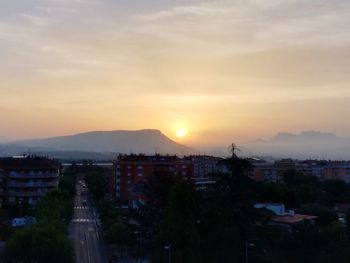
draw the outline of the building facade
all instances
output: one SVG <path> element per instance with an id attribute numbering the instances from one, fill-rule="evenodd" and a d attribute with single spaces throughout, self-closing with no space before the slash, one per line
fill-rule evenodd
<path id="1" fill-rule="evenodd" d="M 192 155 L 184 158 L 185 159 L 191 160 L 193 164 L 193 174 L 194 178 L 202 178 L 210 176 L 213 174 L 220 172 L 220 170 L 218 164 L 221 159 L 222 161 L 222 158 L 212 156 L 204 155 Z"/>
<path id="2" fill-rule="evenodd" d="M 270 163 L 264 160 L 256 158 L 249 158 L 248 160 L 252 166 L 252 167 L 249 172 L 249 175 L 254 181 L 259 182 L 272 182 L 276 183 L 281 181 L 281 176 L 278 175 L 278 171 L 276 166 L 272 163 Z"/>
<path id="3" fill-rule="evenodd" d="M 129 203 L 138 198 L 142 197 L 142 186 L 148 177 L 156 173 L 163 174 L 170 174 L 170 175 L 189 179 L 193 177 L 193 165 L 192 161 L 186 158 L 182 159 L 176 156 L 152 155 L 121 155 L 113 162 L 116 181 L 116 199 L 121 203 Z"/>
<path id="4" fill-rule="evenodd" d="M 58 187 L 58 183 L 60 172 L 60 163 L 50 159 L 39 157 L 24 157 L 20 157 L 0 158 L 0 205 L 9 206 L 24 202 L 34 206 L 40 199 L 43 196 L 49 191 Z"/>

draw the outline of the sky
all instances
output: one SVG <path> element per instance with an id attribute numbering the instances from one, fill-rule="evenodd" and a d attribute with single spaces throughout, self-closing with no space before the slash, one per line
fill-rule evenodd
<path id="1" fill-rule="evenodd" d="M 268 138 L 281 131 L 296 132 L 311 130 L 332 132 L 342 136 L 350 136 L 350 126 L 348 119 L 350 112 L 350 0 L 223 0 L 213 1 L 189 0 L 2 0 L 0 7 L 0 138 L 15 139 L 46 137 L 95 130 L 131 130 L 147 128 L 159 129 L 169 137 L 185 144 L 196 146 L 227 145 L 234 141 L 239 143 L 260 138 Z M 188 134 L 183 138 L 176 138 L 176 131 L 183 127 Z"/>

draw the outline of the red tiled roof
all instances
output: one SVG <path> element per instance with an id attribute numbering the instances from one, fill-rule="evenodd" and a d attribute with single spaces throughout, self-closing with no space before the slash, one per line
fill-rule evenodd
<path id="1" fill-rule="evenodd" d="M 288 215 L 278 216 L 274 216 L 270 219 L 274 222 L 283 223 L 289 224 L 292 224 L 301 222 L 305 220 L 312 220 L 317 218 L 317 216 L 309 215 L 296 214 L 294 215 Z"/>

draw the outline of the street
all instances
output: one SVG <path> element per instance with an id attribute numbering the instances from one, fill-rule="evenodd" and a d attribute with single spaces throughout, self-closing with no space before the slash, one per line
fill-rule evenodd
<path id="1" fill-rule="evenodd" d="M 103 240 L 102 240 L 98 224 L 98 218 L 96 208 L 91 206 L 91 201 L 88 196 L 88 191 L 83 180 L 78 180 L 76 187 L 76 195 L 74 199 L 74 213 L 69 228 L 70 239 L 72 239 L 75 253 L 75 258 L 77 263 L 102 263 L 107 262 L 105 254 L 105 250 Z"/>

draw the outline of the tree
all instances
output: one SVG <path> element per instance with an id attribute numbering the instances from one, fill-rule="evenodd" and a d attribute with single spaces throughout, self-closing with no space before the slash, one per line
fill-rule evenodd
<path id="1" fill-rule="evenodd" d="M 197 229 L 198 218 L 195 214 L 196 209 L 195 206 L 195 200 L 193 187 L 189 184 L 185 182 L 179 182 L 172 187 L 168 205 L 166 212 L 165 219 L 161 226 L 158 249 L 158 258 L 156 258 L 156 262 L 164 262 L 167 257 L 167 252 L 163 249 L 167 245 L 171 245 L 172 262 L 179 263 L 184 263 L 199 262 L 199 235 Z"/>
<path id="2" fill-rule="evenodd" d="M 103 173 L 96 172 L 92 171 L 94 172 L 89 172 L 85 177 L 87 183 L 89 188 L 89 190 L 94 197 L 97 201 L 101 200 L 104 196 L 106 192 L 107 188 L 107 181 L 103 174 Z"/>
<path id="3" fill-rule="evenodd" d="M 76 190 L 76 185 L 75 187 L 76 182 L 76 178 L 75 174 L 66 173 L 60 178 L 59 182 L 59 186 L 58 184 L 59 189 L 67 191 L 72 198 L 75 194 Z"/>
<path id="4" fill-rule="evenodd" d="M 328 180 L 324 182 L 324 189 L 326 193 L 328 201 L 332 206 L 337 203 L 348 203 L 350 202 L 350 198 L 349 187 L 346 182 L 345 182 L 341 180 Z"/>
<path id="5" fill-rule="evenodd" d="M 350 240 L 350 210 L 349 208 L 346 212 L 345 216 L 346 228 L 346 232 L 348 240 Z"/>
<path id="6" fill-rule="evenodd" d="M 120 246 L 125 245 L 130 237 L 130 232 L 127 226 L 119 221 L 115 221 L 117 222 L 114 222 L 107 227 L 105 236 L 107 241 L 111 243 L 114 243 Z"/>
<path id="7" fill-rule="evenodd" d="M 72 244 L 66 235 L 53 226 L 48 224 L 41 224 L 21 229 L 17 231 L 11 240 L 9 240 L 5 248 L 0 255 L 0 262 L 7 263 L 26 262 L 48 263 L 46 262 L 58 263 L 65 262 L 69 263 L 74 261 Z"/>
<path id="8" fill-rule="evenodd" d="M 232 157 L 222 160 L 220 164 L 226 166 L 230 172 L 225 174 L 218 174 L 216 177 L 217 182 L 209 191 L 202 193 L 200 202 L 200 215 L 201 251 L 203 262 L 242 262 L 245 257 L 246 242 L 257 238 L 256 233 L 257 222 L 260 220 L 259 214 L 253 205 L 255 201 L 254 183 L 248 176 L 248 172 L 251 167 L 250 163 L 246 160 L 241 159 L 236 156 L 233 151 Z"/>
<path id="9" fill-rule="evenodd" d="M 316 223 L 322 225 L 327 225 L 333 222 L 338 221 L 338 217 L 336 213 L 332 210 L 325 206 L 315 203 L 308 203 L 310 204 L 306 204 L 301 207 L 300 212 L 305 214 L 317 216 Z"/>

